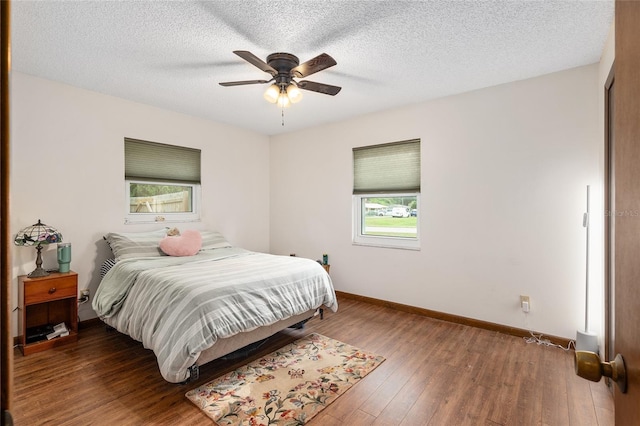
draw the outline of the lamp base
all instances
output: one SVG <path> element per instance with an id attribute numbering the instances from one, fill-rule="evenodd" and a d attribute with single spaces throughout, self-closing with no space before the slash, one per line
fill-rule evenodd
<path id="1" fill-rule="evenodd" d="M 27 275 L 30 278 L 34 278 L 45 277 L 51 275 L 46 270 L 41 267 L 37 267 L 37 268 Z"/>
<path id="2" fill-rule="evenodd" d="M 586 331 L 577 331 L 576 338 L 576 350 L 593 352 L 598 354 L 598 348 L 597 335 L 593 333 L 590 333 Z"/>
<path id="3" fill-rule="evenodd" d="M 42 258 L 41 253 L 42 247 L 41 243 L 36 246 L 37 253 L 36 264 L 36 269 L 31 272 L 31 273 L 27 275 L 30 278 L 35 278 L 48 276 L 49 274 L 47 271 L 42 268 Z"/>

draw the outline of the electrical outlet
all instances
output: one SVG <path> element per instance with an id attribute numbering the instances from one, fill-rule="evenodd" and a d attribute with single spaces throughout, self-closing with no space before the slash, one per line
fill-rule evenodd
<path id="1" fill-rule="evenodd" d="M 528 313 L 530 310 L 531 305 L 530 304 L 530 300 L 529 296 L 521 295 L 520 298 L 520 305 L 523 311 L 523 312 Z"/>
<path id="2" fill-rule="evenodd" d="M 88 302 L 90 298 L 90 290 L 88 289 L 82 289 L 80 292 L 80 296 L 78 299 L 78 304 L 83 304 Z"/>

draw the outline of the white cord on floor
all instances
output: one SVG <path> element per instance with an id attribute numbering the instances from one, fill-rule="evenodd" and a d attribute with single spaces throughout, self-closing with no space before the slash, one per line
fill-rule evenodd
<path id="1" fill-rule="evenodd" d="M 575 341 L 571 340 L 569 341 L 566 348 L 561 345 L 552 343 L 549 339 L 543 338 L 543 334 L 536 335 L 533 331 L 530 330 L 531 337 L 523 337 L 524 341 L 529 344 L 530 343 L 535 343 L 538 345 L 543 345 L 552 347 L 556 347 L 566 351 L 570 350 L 572 346 L 575 350 Z"/>
<path id="2" fill-rule="evenodd" d="M 531 337 L 523 337 L 524 341 L 528 344 L 532 343 L 536 343 L 538 345 L 542 345 L 552 347 L 556 347 L 565 351 L 569 351 L 572 346 L 575 350 L 575 341 L 571 339 L 568 343 L 566 348 L 561 345 L 552 343 L 549 339 L 543 337 L 542 333 L 536 335 L 530 328 L 528 325 L 528 313 L 525 313 L 525 325 L 529 332 Z"/>

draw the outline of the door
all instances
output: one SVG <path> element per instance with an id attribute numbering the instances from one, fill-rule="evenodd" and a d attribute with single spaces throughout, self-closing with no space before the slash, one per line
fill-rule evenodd
<path id="1" fill-rule="evenodd" d="M 614 345 L 614 298 L 615 276 L 613 268 L 615 261 L 615 255 L 613 249 L 615 245 L 614 235 L 615 223 L 615 217 L 612 213 L 615 207 L 615 178 L 614 147 L 615 135 L 613 126 L 615 90 L 614 68 L 612 65 L 605 87 L 605 138 L 604 173 L 605 177 L 604 194 L 604 209 L 605 213 L 604 222 L 604 280 L 605 331 L 604 352 L 605 360 L 610 361 L 615 358 Z"/>
<path id="2" fill-rule="evenodd" d="M 613 351 L 622 355 L 626 365 L 628 389 L 625 395 L 615 388 L 615 417 L 617 425 L 640 425 L 640 43 L 640 1 L 617 0 L 615 6 L 615 86 L 613 128 L 614 182 L 613 194 L 615 219 L 613 243 L 613 272 L 615 279 L 613 289 L 613 312 L 612 319 L 614 331 Z"/>
<path id="3" fill-rule="evenodd" d="M 13 340 L 11 333 L 10 320 L 11 316 L 10 301 L 11 272 L 9 250 L 11 239 L 9 233 L 9 101 L 10 35 L 9 21 L 10 10 L 8 1 L 1 1 L 0 6 L 0 199 L 1 203 L 0 212 L 0 322 L 1 358 L 0 369 L 1 399 L 0 424 L 5 425 L 12 424 L 10 409 L 12 381 L 12 362 Z"/>
<path id="4" fill-rule="evenodd" d="M 613 212 L 615 204 L 614 194 L 615 182 L 614 144 L 615 138 L 613 122 L 614 112 L 615 86 L 614 67 L 613 65 L 605 86 L 605 180 L 604 193 L 605 205 L 604 236 L 605 250 L 604 274 L 605 282 L 604 288 L 605 304 L 605 344 L 604 355 L 607 360 L 613 359 L 616 355 L 614 351 L 615 344 L 614 339 L 614 291 L 615 283 L 614 266 L 615 254 L 614 249 L 615 243 L 614 239 L 615 219 Z"/>

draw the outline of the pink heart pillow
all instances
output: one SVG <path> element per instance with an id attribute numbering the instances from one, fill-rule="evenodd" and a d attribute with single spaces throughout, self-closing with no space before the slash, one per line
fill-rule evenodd
<path id="1" fill-rule="evenodd" d="M 167 236 L 162 239 L 159 244 L 161 251 L 170 256 L 192 256 L 198 253 L 202 244 L 202 237 L 198 230 L 186 230 L 181 233 L 181 235 Z"/>

